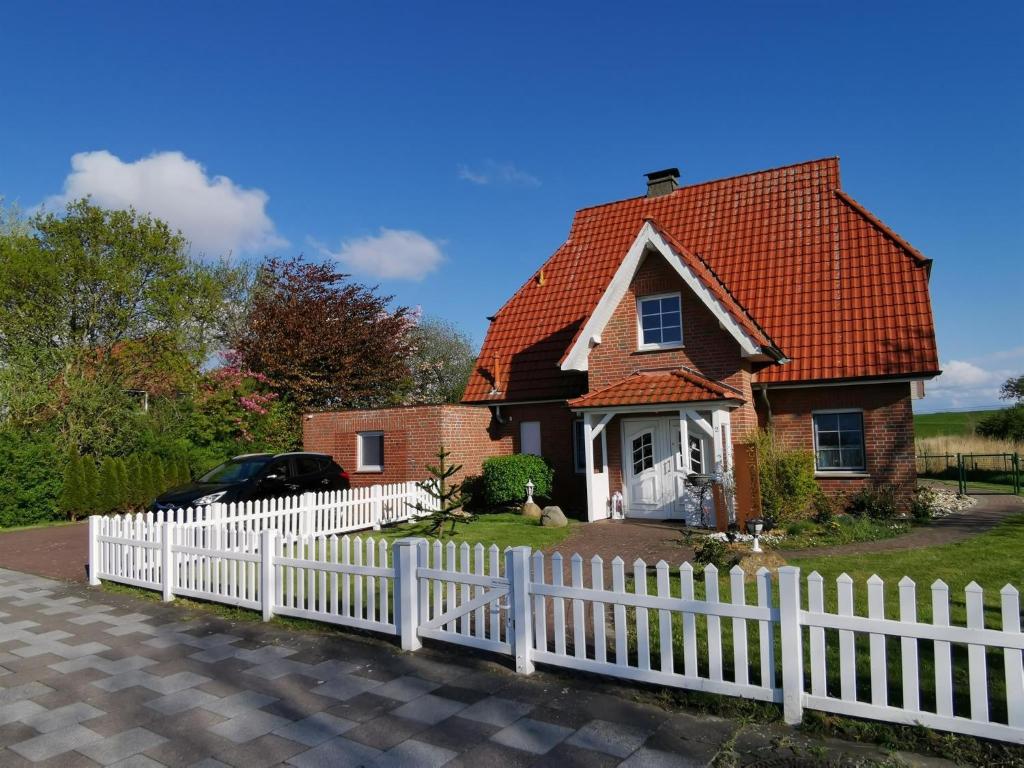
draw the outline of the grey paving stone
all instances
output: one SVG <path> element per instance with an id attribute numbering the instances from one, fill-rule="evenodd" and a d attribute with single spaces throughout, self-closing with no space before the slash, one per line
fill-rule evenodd
<path id="1" fill-rule="evenodd" d="M 677 753 L 651 749 L 641 748 L 620 764 L 619 768 L 704 768 L 709 764 L 707 759 Z"/>
<path id="2" fill-rule="evenodd" d="M 177 714 L 196 707 L 206 707 L 220 700 L 216 696 L 196 688 L 191 688 L 185 690 L 159 697 L 150 701 L 146 702 L 145 706 L 167 715 Z"/>
<path id="3" fill-rule="evenodd" d="M 405 741 L 389 750 L 375 760 L 372 765 L 376 768 L 438 768 L 451 760 L 457 753 L 437 746 L 410 739 Z"/>
<path id="4" fill-rule="evenodd" d="M 373 748 L 350 740 L 343 737 L 338 737 L 292 757 L 286 762 L 298 768 L 360 768 L 367 765 L 371 765 L 383 753 Z"/>
<path id="5" fill-rule="evenodd" d="M 285 725 L 288 721 L 284 718 L 269 713 L 256 710 L 249 710 L 209 728 L 211 732 L 237 743 L 243 743 L 267 734 Z"/>
<path id="6" fill-rule="evenodd" d="M 374 689 L 374 694 L 406 702 L 413 700 L 442 686 L 438 683 L 413 676 L 403 676 Z"/>
<path id="7" fill-rule="evenodd" d="M 204 709 L 214 712 L 228 718 L 234 717 L 247 711 L 259 709 L 279 699 L 275 697 L 253 691 L 244 691 L 221 699 L 216 698 L 212 701 L 202 705 Z"/>
<path id="8" fill-rule="evenodd" d="M 337 677 L 312 689 L 315 694 L 329 697 L 343 701 L 350 699 L 360 694 L 374 689 L 380 686 L 381 682 L 358 676 L 345 674 Z"/>
<path id="9" fill-rule="evenodd" d="M 214 758 L 210 757 L 191 764 L 188 768 L 231 768 L 226 764 Z"/>
<path id="10" fill-rule="evenodd" d="M 621 758 L 627 757 L 639 748 L 650 734 L 650 730 L 644 730 L 630 726 L 601 720 L 594 720 L 578 730 L 567 739 L 567 743 L 578 747 L 608 754 Z"/>
<path id="11" fill-rule="evenodd" d="M 292 722 L 275 729 L 273 733 L 287 739 L 312 747 L 344 733 L 359 725 L 352 721 L 337 717 L 325 712 L 320 712 L 298 721 Z"/>
<path id="12" fill-rule="evenodd" d="M 113 764 L 109 768 L 164 768 L 164 764 L 142 754 L 137 754 L 124 759 Z"/>
<path id="13" fill-rule="evenodd" d="M 37 703 L 27 699 L 23 699 L 12 703 L 0 706 L 0 725 L 5 725 L 14 722 L 24 722 L 26 718 L 36 715 L 38 713 L 47 711 L 44 707 Z"/>
<path id="14" fill-rule="evenodd" d="M 164 743 L 168 739 L 144 728 L 138 727 L 78 749 L 81 753 L 103 765 L 109 765 L 117 762 Z"/>
<path id="15" fill-rule="evenodd" d="M 38 713 L 23 720 L 23 722 L 41 733 L 47 733 L 102 716 L 105 712 L 85 702 L 77 702 L 65 706 Z"/>
<path id="16" fill-rule="evenodd" d="M 459 712 L 459 717 L 502 727 L 509 725 L 530 712 L 533 708 L 533 704 L 497 697 L 489 697 L 474 704 Z"/>
<path id="17" fill-rule="evenodd" d="M 0 705 L 12 703 L 41 696 L 53 692 L 54 689 L 44 684 L 37 682 L 30 682 L 15 686 L 0 689 Z"/>
<path id="18" fill-rule="evenodd" d="M 392 711 L 395 715 L 430 725 L 436 724 L 465 709 L 467 705 L 462 702 L 452 700 L 430 694 L 426 694 L 405 704 Z"/>
<path id="19" fill-rule="evenodd" d="M 543 754 L 549 751 L 573 733 L 572 729 L 553 724 L 527 718 L 523 718 L 493 735 L 490 739 L 502 745 L 537 754 Z"/>
<path id="20" fill-rule="evenodd" d="M 49 733 L 40 735 L 10 746 L 11 750 L 33 762 L 39 762 L 72 750 L 80 749 L 94 743 L 102 740 L 102 736 L 87 728 L 77 724 Z"/>
<path id="21" fill-rule="evenodd" d="M 191 654 L 190 658 L 203 663 L 216 663 L 228 658 L 232 658 L 237 656 L 240 649 L 227 645 L 221 645 Z"/>

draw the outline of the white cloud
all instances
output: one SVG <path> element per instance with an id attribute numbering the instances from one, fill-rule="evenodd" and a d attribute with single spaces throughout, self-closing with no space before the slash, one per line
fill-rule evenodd
<path id="1" fill-rule="evenodd" d="M 76 153 L 71 160 L 72 170 L 65 180 L 62 193 L 46 200 L 47 207 L 60 207 L 70 200 L 90 195 L 97 204 L 110 208 L 122 209 L 130 206 L 164 220 L 187 236 L 195 250 L 216 256 L 234 252 L 260 252 L 288 244 L 276 232 L 274 224 L 266 212 L 268 196 L 263 190 L 242 188 L 224 176 L 208 176 L 203 166 L 180 152 L 159 152 L 133 162 L 125 162 L 106 150 Z"/>
<path id="2" fill-rule="evenodd" d="M 492 160 L 485 160 L 478 168 L 472 168 L 464 164 L 458 165 L 457 174 L 459 178 L 477 185 L 499 184 L 529 187 L 538 187 L 542 184 L 539 178 L 518 168 L 513 163 L 499 163 Z"/>
<path id="3" fill-rule="evenodd" d="M 337 261 L 345 268 L 354 274 L 383 279 L 419 281 L 440 266 L 445 258 L 441 249 L 442 242 L 432 240 L 420 233 L 412 230 L 398 230 L 381 227 L 379 234 L 343 241 L 338 252 L 333 252 L 320 245 L 321 252 Z"/>
<path id="4" fill-rule="evenodd" d="M 943 373 L 931 382 L 926 383 L 926 398 L 921 404 L 920 410 L 941 410 L 945 408 L 967 408 L 973 406 L 993 407 L 1000 403 L 999 392 L 1001 384 L 1012 375 L 1012 370 L 988 368 L 968 361 L 950 360 L 941 365 Z"/>

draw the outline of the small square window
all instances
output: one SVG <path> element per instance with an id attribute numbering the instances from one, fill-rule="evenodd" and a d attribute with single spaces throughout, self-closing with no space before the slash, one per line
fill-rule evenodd
<path id="1" fill-rule="evenodd" d="M 863 433 L 863 414 L 858 411 L 813 414 L 813 422 L 816 469 L 820 471 L 851 472 L 865 471 L 866 467 Z"/>
<path id="2" fill-rule="evenodd" d="M 681 298 L 679 293 L 661 296 L 643 297 L 638 300 L 639 332 L 639 346 L 643 349 L 678 346 L 682 344 L 681 310 Z"/>
<path id="3" fill-rule="evenodd" d="M 382 471 L 384 467 L 384 432 L 375 431 L 358 433 L 357 438 L 357 471 Z"/>

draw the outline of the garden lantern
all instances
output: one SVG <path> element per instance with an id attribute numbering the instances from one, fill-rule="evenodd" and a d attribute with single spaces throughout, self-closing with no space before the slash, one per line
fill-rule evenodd
<path id="1" fill-rule="evenodd" d="M 747 521 L 747 527 L 748 531 L 753 537 L 753 541 L 752 552 L 758 553 L 762 552 L 759 542 L 759 537 L 763 529 L 763 521 L 760 519 L 751 519 Z"/>

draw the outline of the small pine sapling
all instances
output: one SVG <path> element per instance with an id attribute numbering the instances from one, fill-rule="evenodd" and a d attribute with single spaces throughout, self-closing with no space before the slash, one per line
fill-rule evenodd
<path id="1" fill-rule="evenodd" d="M 446 523 L 452 524 L 447 535 L 453 535 L 457 522 L 471 522 L 474 516 L 462 508 L 470 499 L 464 491 L 464 481 L 451 482 L 451 478 L 462 470 L 462 465 L 453 465 L 448 463 L 449 452 L 441 445 L 437 454 L 437 464 L 426 466 L 430 479 L 418 484 L 429 498 L 429 502 L 418 501 L 413 505 L 419 515 L 429 519 L 430 526 L 427 532 L 431 535 L 443 535 L 443 528 Z"/>

